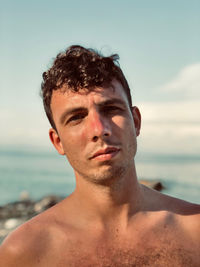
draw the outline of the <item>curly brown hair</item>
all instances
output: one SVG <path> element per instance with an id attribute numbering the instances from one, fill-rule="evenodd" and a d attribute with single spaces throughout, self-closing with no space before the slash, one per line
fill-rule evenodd
<path id="1" fill-rule="evenodd" d="M 114 78 L 115 79 L 118 80 L 122 85 L 127 96 L 129 102 L 130 108 L 132 105 L 132 103 L 129 85 L 118 63 L 119 57 L 116 53 L 108 57 L 104 57 L 98 52 L 88 47 L 88 49 L 78 45 L 73 45 L 68 48 L 63 52 L 58 54 L 52 65 L 50 69 L 43 73 L 43 81 L 41 85 L 41 93 L 43 100 L 44 108 L 47 116 L 52 127 L 56 130 L 56 127 L 53 118 L 52 112 L 50 107 L 53 90 L 61 89 L 66 84 L 65 88 L 74 92 L 77 92 L 81 89 L 94 90 L 95 87 L 105 86 L 109 86 Z"/>

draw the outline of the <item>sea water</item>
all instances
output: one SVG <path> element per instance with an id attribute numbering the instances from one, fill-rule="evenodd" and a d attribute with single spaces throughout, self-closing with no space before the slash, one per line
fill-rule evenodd
<path id="1" fill-rule="evenodd" d="M 75 189 L 75 183 L 74 174 L 72 169 L 65 157 L 59 155 L 55 152 L 49 151 L 44 151 L 40 149 L 23 149 L 5 148 L 0 150 L 0 205 L 10 202 L 19 200 L 20 194 L 26 190 L 32 199 L 39 199 L 48 194 L 54 194 L 62 196 L 67 196 Z M 165 187 L 163 193 L 186 200 L 191 202 L 200 203 L 200 156 L 174 155 L 170 155 L 148 154 L 142 153 L 136 156 L 136 166 L 139 179 L 154 180 L 158 180 L 162 182 Z"/>

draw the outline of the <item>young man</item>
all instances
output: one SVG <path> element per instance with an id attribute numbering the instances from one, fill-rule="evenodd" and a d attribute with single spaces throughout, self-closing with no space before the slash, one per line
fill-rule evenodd
<path id="1" fill-rule="evenodd" d="M 66 156 L 74 170 L 76 179 L 76 188 L 74 192 L 60 203 L 34 218 L 20 227 L 7 238 L 0 249 L 0 266 L 4 267 L 15 266 L 49 266 L 98 266 L 113 266 L 117 267 L 130 266 L 200 266 L 200 206 L 167 196 L 144 186 L 138 183 L 135 167 L 134 158 L 137 148 L 136 138 L 140 132 L 141 119 L 139 109 L 132 106 L 129 86 L 121 70 L 116 62 L 117 56 L 104 57 L 93 50 L 84 48 L 80 46 L 71 46 L 65 52 L 58 55 L 50 69 L 43 74 L 42 92 L 45 110 L 52 127 L 49 131 L 51 141 L 59 153 Z"/>

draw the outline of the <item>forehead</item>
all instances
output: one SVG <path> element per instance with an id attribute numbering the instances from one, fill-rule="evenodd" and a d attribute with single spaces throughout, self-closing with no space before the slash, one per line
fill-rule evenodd
<path id="1" fill-rule="evenodd" d="M 59 90 L 54 90 L 52 96 L 51 102 L 51 106 L 52 112 L 58 109 L 62 109 L 62 107 L 66 108 L 67 107 L 74 107 L 82 105 L 87 105 L 91 103 L 97 104 L 102 101 L 107 100 L 118 99 L 122 100 L 125 104 L 129 105 L 127 96 L 121 84 L 117 81 L 112 81 L 111 86 L 105 87 L 97 87 L 90 91 L 86 89 L 81 89 L 80 91 L 76 92 L 62 88 Z"/>

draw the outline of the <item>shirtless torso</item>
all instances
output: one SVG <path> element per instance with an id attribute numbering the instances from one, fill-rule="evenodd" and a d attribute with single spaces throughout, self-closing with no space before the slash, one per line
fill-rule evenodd
<path id="1" fill-rule="evenodd" d="M 123 226 L 115 220 L 111 226 L 102 226 L 102 224 L 92 219 L 85 225 L 84 220 L 73 213 L 70 201 L 70 197 L 23 225 L 6 240 L 1 249 L 0 266 L 11 267 L 9 266 L 21 267 L 25 266 L 72 267 L 80 266 L 84 267 L 94 266 L 101 267 L 162 266 L 198 267 L 200 262 L 200 215 L 197 215 L 200 211 L 199 205 L 190 204 L 161 194 L 146 188 L 145 189 L 149 194 L 153 193 L 155 202 L 159 200 L 159 204 L 155 205 L 155 210 L 149 210 L 140 211 L 130 217 L 126 226 Z M 162 210 L 160 206 L 165 204 L 166 208 Z M 64 211 L 67 204 L 68 207 L 65 213 Z"/>

